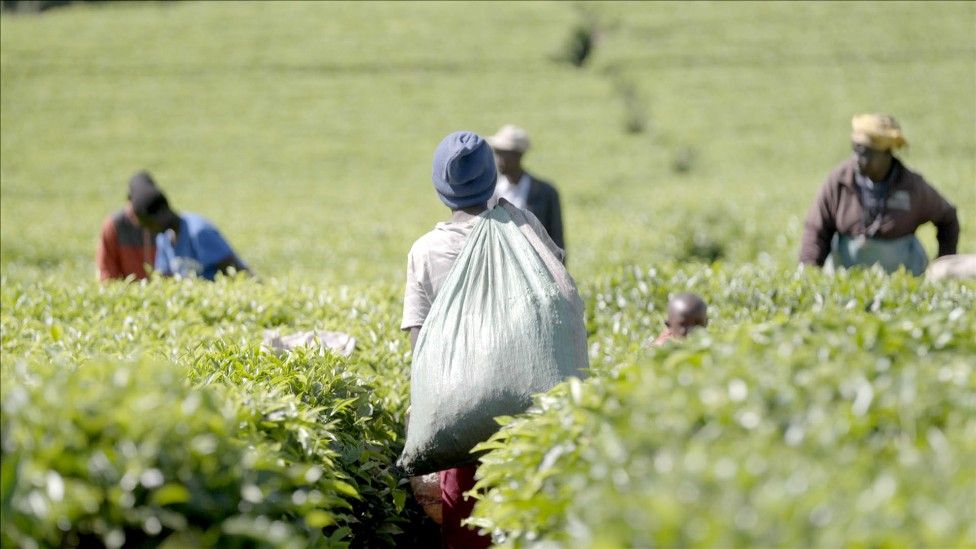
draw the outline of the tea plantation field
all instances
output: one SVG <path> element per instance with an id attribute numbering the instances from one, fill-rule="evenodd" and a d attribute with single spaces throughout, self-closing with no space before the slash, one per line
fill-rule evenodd
<path id="1" fill-rule="evenodd" d="M 816 272 L 664 264 L 626 268 L 585 285 L 593 377 L 558 387 L 539 399 L 537 410 L 509 423 L 487 447 L 482 484 L 490 490 L 476 509 L 477 523 L 517 547 L 545 539 L 570 546 L 713 545 L 819 545 L 964 546 L 972 541 L 976 461 L 976 286 L 867 272 L 829 277 Z M 48 277 L 15 285 L 5 281 L 2 297 L 3 531 L 5 543 L 80 544 L 97 538 L 109 546 L 163 538 L 174 546 L 235 544 L 255 539 L 277 546 L 408 545 L 429 540 L 430 530 L 391 465 L 402 446 L 409 373 L 408 342 L 397 332 L 399 305 L 397 290 L 221 279 L 217 284 L 155 280 L 148 284 L 71 283 Z M 660 327 L 668 294 L 679 289 L 699 292 L 712 304 L 712 326 L 686 343 L 649 352 L 640 345 Z M 350 358 L 304 352 L 278 358 L 259 349 L 261 329 L 280 326 L 345 330 L 357 337 L 358 348 Z"/>
<path id="2" fill-rule="evenodd" d="M 563 200 L 570 270 L 585 298 L 592 376 L 556 387 L 486 443 L 474 523 L 512 547 L 777 546 L 976 547 L 976 285 L 862 271 L 831 276 L 794 266 L 803 215 L 825 174 L 848 155 L 849 116 L 858 111 L 890 111 L 900 118 L 912 147 L 902 156 L 960 209 L 960 253 L 976 253 L 976 11 L 974 3 L 160 3 L 72 5 L 35 16 L 5 13 L 0 18 L 0 452 L 0 542 L 5 547 L 102 546 L 340 547 L 437 546 L 436 532 L 392 466 L 403 444 L 410 366 L 409 340 L 398 330 L 406 253 L 413 240 L 448 215 L 429 184 L 430 155 L 442 135 L 461 128 L 486 134 L 511 121 L 526 127 L 534 141 L 526 166 L 557 184 Z M 152 171 L 176 207 L 212 218 L 259 277 L 101 285 L 93 279 L 95 238 L 102 218 L 122 205 L 127 177 L 142 167 Z M 686 341 L 654 350 L 643 345 L 660 331 L 669 293 L 699 292 L 710 304 L 711 326 Z M 344 331 L 358 340 L 349 358 L 316 351 L 274 355 L 259 347 L 265 329 Z M 595 40 L 581 67 L 563 60 L 581 29 Z M 930 254 L 935 250 L 934 230 L 919 233 Z"/>

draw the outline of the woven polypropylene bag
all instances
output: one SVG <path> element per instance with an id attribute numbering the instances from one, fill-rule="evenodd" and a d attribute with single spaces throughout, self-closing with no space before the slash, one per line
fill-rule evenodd
<path id="1" fill-rule="evenodd" d="M 532 228 L 524 212 L 505 202 L 486 213 L 472 230 L 463 249 L 442 286 L 421 329 L 413 357 L 411 380 L 411 407 L 405 447 L 397 465 L 408 474 L 421 474 L 475 462 L 471 449 L 499 429 L 493 417 L 522 413 L 532 403 L 531 395 L 548 390 L 569 376 L 583 377 L 588 366 L 583 305 L 573 281 L 561 263 Z"/>

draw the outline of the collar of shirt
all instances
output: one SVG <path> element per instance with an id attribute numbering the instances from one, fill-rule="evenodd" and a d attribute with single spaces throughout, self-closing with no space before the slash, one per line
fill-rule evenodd
<path id="1" fill-rule="evenodd" d="M 497 180 L 492 202 L 497 203 L 498 198 L 504 198 L 517 207 L 521 209 L 526 209 L 528 197 L 531 185 L 531 179 L 527 173 L 523 173 L 517 184 L 513 185 L 505 175 L 499 174 Z"/>
<path id="2" fill-rule="evenodd" d="M 873 189 L 875 184 L 874 181 L 869 178 L 858 172 L 855 172 L 855 183 L 858 185 L 869 189 Z"/>
<path id="3" fill-rule="evenodd" d="M 862 218 L 862 223 L 868 236 L 874 236 L 878 230 L 886 209 L 886 203 L 891 183 L 894 178 L 894 169 L 892 169 L 886 178 L 877 182 L 860 173 L 855 173 L 855 182 L 863 211 Z"/>

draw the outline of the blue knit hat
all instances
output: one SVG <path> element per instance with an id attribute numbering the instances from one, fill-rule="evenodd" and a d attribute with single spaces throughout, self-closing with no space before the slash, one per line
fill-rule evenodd
<path id="1" fill-rule="evenodd" d="M 466 131 L 459 131 L 446 136 L 440 143 L 435 151 L 433 159 L 432 180 L 442 202 L 453 210 L 486 203 L 493 194 L 496 180 L 496 169 L 492 149 L 484 139 L 475 133 Z"/>

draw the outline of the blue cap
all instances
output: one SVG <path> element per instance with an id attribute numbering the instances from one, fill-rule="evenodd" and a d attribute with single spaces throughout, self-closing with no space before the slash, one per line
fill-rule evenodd
<path id="1" fill-rule="evenodd" d="M 492 149 L 484 139 L 475 133 L 466 131 L 459 131 L 446 136 L 440 143 L 435 151 L 433 159 L 432 180 L 442 202 L 453 210 L 486 203 L 491 197 L 494 191 L 496 179 L 496 169 Z"/>

